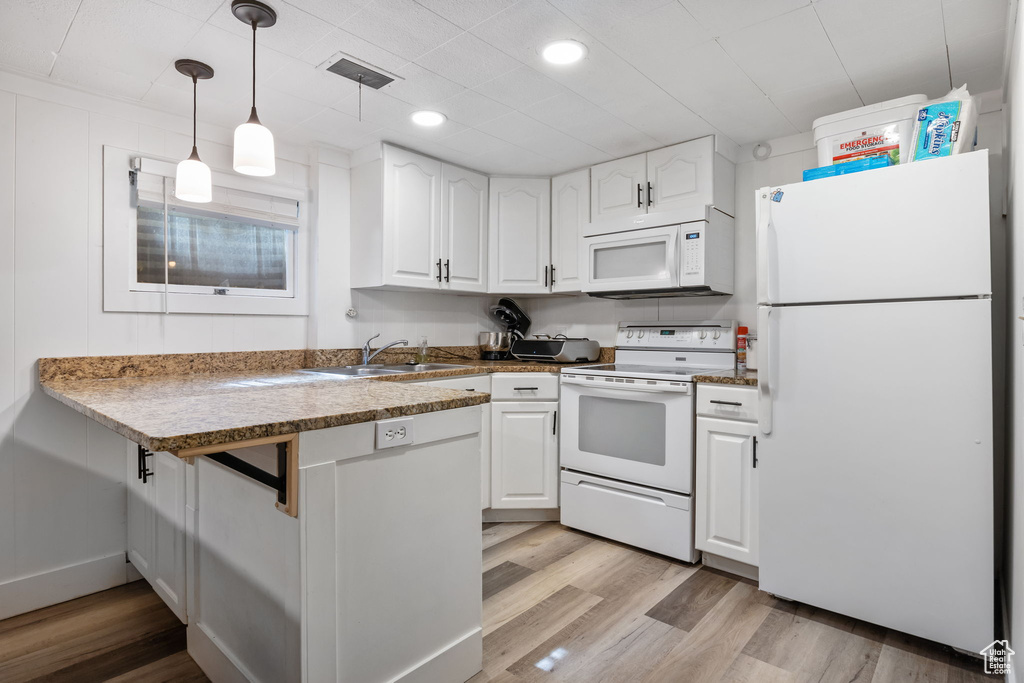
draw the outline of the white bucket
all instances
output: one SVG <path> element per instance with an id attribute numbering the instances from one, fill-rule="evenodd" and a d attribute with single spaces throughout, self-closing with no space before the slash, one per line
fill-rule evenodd
<path id="1" fill-rule="evenodd" d="M 909 158 L 912 142 L 914 120 L 920 105 L 929 99 L 921 93 L 874 104 L 819 118 L 813 121 L 813 136 L 817 149 L 819 167 L 850 161 L 870 155 L 888 153 L 898 147 L 900 161 L 905 163 Z"/>

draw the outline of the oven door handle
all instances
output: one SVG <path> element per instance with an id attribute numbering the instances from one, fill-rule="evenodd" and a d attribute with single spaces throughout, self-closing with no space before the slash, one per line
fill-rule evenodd
<path id="1" fill-rule="evenodd" d="M 692 394 L 692 383 L 682 383 L 678 385 L 662 384 L 657 385 L 637 384 L 628 384 L 624 382 L 606 382 L 602 379 L 588 380 L 582 377 L 569 375 L 562 375 L 560 379 L 561 384 L 578 385 L 587 387 L 594 390 L 617 391 L 628 391 L 652 393 L 669 393 Z M 635 380 L 642 382 L 647 380 Z"/>

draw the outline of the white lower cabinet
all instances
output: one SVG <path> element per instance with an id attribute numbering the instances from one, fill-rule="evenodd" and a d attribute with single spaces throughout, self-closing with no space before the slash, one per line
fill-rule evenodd
<path id="1" fill-rule="evenodd" d="M 709 410 L 719 410 L 719 406 L 728 406 L 740 414 L 744 406 L 756 406 L 756 388 L 698 385 L 698 414 L 696 422 L 695 544 L 696 548 L 701 551 L 756 567 L 758 563 L 758 483 L 756 453 L 757 422 L 754 414 L 752 420 L 711 417 L 701 413 L 701 406 L 709 406 Z"/>
<path id="2" fill-rule="evenodd" d="M 157 452 L 142 456 L 134 444 L 130 444 L 127 462 L 128 501 L 127 518 L 127 538 L 128 558 L 164 601 L 181 620 L 187 623 L 186 609 L 185 490 L 188 464 L 171 453 Z"/>
<path id="3" fill-rule="evenodd" d="M 482 412 L 480 436 L 481 444 L 481 510 L 491 507 L 491 404 L 481 406 Z M 418 382 L 425 385 L 447 388 L 487 393 L 491 392 L 491 379 L 489 375 L 477 375 L 439 380 L 430 380 Z"/>
<path id="4" fill-rule="evenodd" d="M 497 509 L 558 508 L 557 401 L 497 401 L 492 404 L 492 480 L 491 507 Z"/>

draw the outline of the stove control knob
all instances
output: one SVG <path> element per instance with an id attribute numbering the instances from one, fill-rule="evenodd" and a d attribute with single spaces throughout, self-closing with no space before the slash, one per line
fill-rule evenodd
<path id="1" fill-rule="evenodd" d="M 718 340 L 720 337 L 721 336 L 721 332 L 717 330 L 716 329 L 713 336 L 714 340 Z"/>
<path id="2" fill-rule="evenodd" d="M 638 339 L 642 339 L 644 337 L 645 331 L 643 330 L 639 330 L 638 333 Z"/>
<path id="3" fill-rule="evenodd" d="M 633 334 L 633 331 L 631 330 L 627 330 L 626 335 L 627 339 L 630 338 L 632 338 Z"/>
<path id="4" fill-rule="evenodd" d="M 701 330 L 699 334 L 700 334 L 700 339 L 702 340 L 706 339 L 707 335 L 707 331 L 705 330 Z"/>

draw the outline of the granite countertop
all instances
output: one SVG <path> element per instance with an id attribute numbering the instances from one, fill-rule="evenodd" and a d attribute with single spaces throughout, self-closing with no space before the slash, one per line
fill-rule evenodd
<path id="1" fill-rule="evenodd" d="M 706 383 L 749 386 L 757 386 L 758 382 L 757 377 L 757 370 L 729 370 L 714 372 L 706 374 L 694 376 L 694 381 L 698 383 Z"/>
<path id="2" fill-rule="evenodd" d="M 152 451 L 171 451 L 458 408 L 488 403 L 489 394 L 425 386 L 411 381 L 501 372 L 558 372 L 565 364 L 527 363 L 516 361 L 491 361 L 433 356 L 431 362 L 457 364 L 465 367 L 359 378 L 312 372 L 307 368 L 331 365 L 322 361 L 348 361 L 349 350 L 320 352 L 296 351 L 41 359 L 39 366 L 41 386 L 46 394 Z"/>

